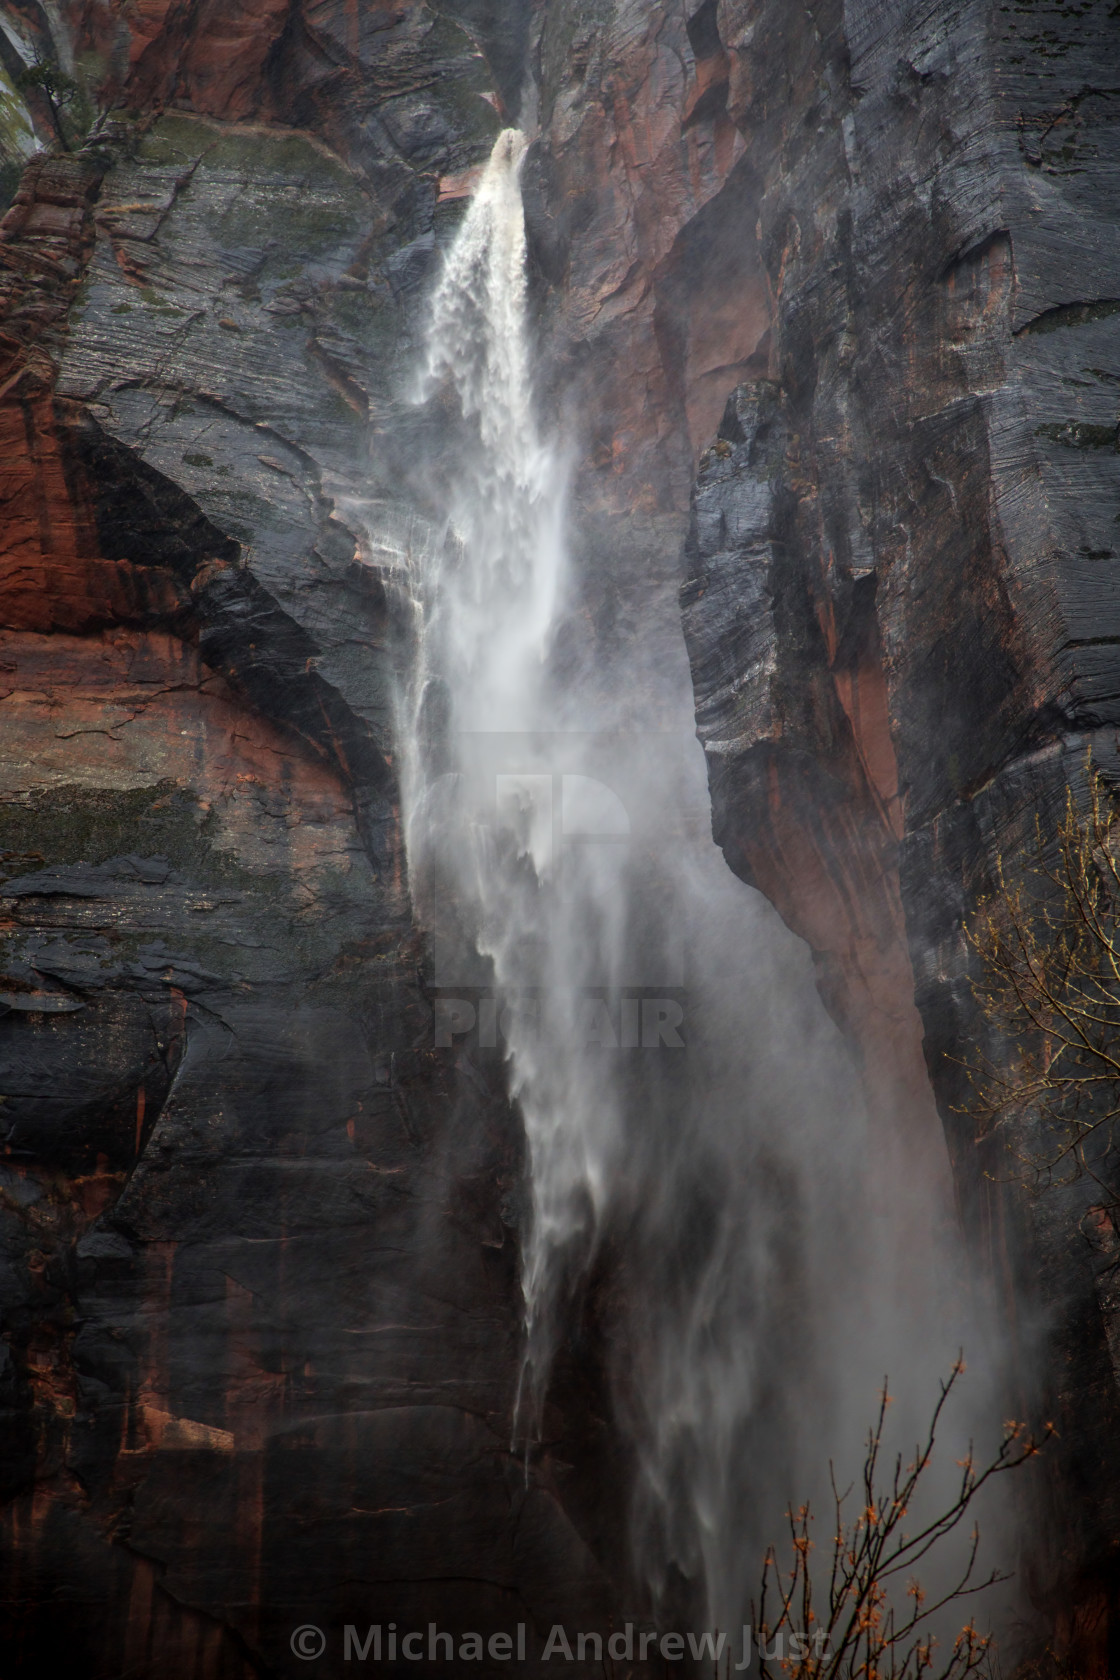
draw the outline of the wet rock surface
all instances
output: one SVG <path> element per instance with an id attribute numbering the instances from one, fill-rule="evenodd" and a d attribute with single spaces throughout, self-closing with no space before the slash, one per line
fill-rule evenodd
<path id="1" fill-rule="evenodd" d="M 7 1345 L 5 1533 L 11 1639 L 26 1664 L 80 1657 L 92 1673 L 179 1672 L 200 1641 L 211 1673 L 283 1669 L 292 1628 L 304 1621 L 508 1625 L 549 1615 L 555 1596 L 593 1616 L 604 1608 L 598 1570 L 550 1495 L 526 1478 L 507 1441 L 519 1322 L 514 1236 L 520 1149 L 496 1062 L 464 1068 L 432 1045 L 421 949 L 390 887 L 380 883 L 358 828 L 353 791 L 168 633 L 109 631 L 95 638 L 13 632 L 4 639 L 6 773 L 0 810 L 5 858 L 3 1292 Z"/>
<path id="2" fill-rule="evenodd" d="M 11 0 L 0 45 L 4 101 L 23 52 L 57 52 L 114 111 L 99 144 L 31 164 L 0 232 L 0 437 L 4 949 L 0 996 L 6 1148 L 0 1197 L 6 1567 L 16 1650 L 29 1673 L 60 1650 L 95 1674 L 286 1673 L 299 1622 L 595 1623 L 625 1601 L 616 1512 L 587 1485 L 610 1460 L 595 1382 L 568 1379 L 552 1457 L 527 1482 L 507 1443 L 520 1320 L 515 1258 L 520 1149 L 497 1063 L 433 1049 L 424 950 L 409 913 L 394 782 L 393 674 L 408 645 L 393 587 L 427 512 L 433 415 L 407 401 L 426 287 L 500 122 L 517 115 L 528 77 L 540 125 L 524 178 L 548 413 L 572 433 L 579 588 L 563 650 L 575 680 L 596 683 L 622 640 L 647 650 L 630 718 L 656 730 L 683 669 L 678 588 L 719 844 L 813 948 L 822 995 L 859 1046 L 876 1123 L 947 1130 L 966 1227 L 1022 1324 L 1044 1322 L 1042 1407 L 1062 1431 L 1029 1569 L 1061 1650 L 1088 1673 L 1108 1673 L 1118 1543 L 1114 1285 L 1079 1235 L 1077 1194 L 1024 1215 L 984 1179 L 951 1061 L 977 1032 L 959 929 L 995 865 L 1082 772 L 1086 744 L 1110 763 L 1117 719 L 1118 23 L 1109 2 L 909 5 L 571 0 L 446 4 L 64 5 L 51 13 Z M 24 118 L 4 103 L 5 146 Z"/>
<path id="3" fill-rule="evenodd" d="M 521 1315 L 516 1256 L 522 1148 L 497 1055 L 434 1048 L 428 957 L 408 906 L 393 759 L 392 670 L 404 647 L 384 578 L 402 562 L 422 485 L 404 387 L 422 292 L 497 127 L 502 80 L 454 17 L 411 5 L 351 26 L 339 15 L 134 15 L 107 69 L 141 117 L 113 123 L 101 147 L 31 165 L 1 233 L 5 541 L 0 589 L 5 762 L 0 800 L 4 917 L 0 1028 L 5 1120 L 0 1208 L 6 1632 L 16 1672 L 76 1662 L 89 1674 L 289 1673 L 292 1629 L 311 1621 L 329 1635 L 319 1672 L 342 1671 L 344 1624 L 528 1632 L 531 1650 L 555 1619 L 602 1627 L 619 1593 L 567 1515 L 548 1467 L 529 1472 L 509 1444 Z M 106 12 L 74 9 L 70 48 L 102 44 Z"/>
<path id="4" fill-rule="evenodd" d="M 1116 1554 L 1115 1377 L 1109 1314 L 1080 1225 L 1092 1187 L 1054 1193 L 1027 1210 L 1019 1193 L 984 1181 L 989 1163 L 957 1107 L 968 1095 L 957 1059 L 982 1031 L 969 988 L 962 922 L 993 883 L 997 856 L 1014 860 L 1039 810 L 1051 814 L 1083 776 L 1087 748 L 1105 768 L 1115 763 L 1113 591 L 1117 549 L 1116 379 L 1120 346 L 1113 304 L 1115 97 L 1120 28 L 1109 7 L 1001 6 L 811 8 L 757 16 L 729 3 L 718 14 L 732 64 L 727 108 L 754 139 L 760 250 L 776 303 L 767 383 L 741 386 L 722 429 L 731 451 L 702 464 L 694 492 L 684 613 L 713 795 L 715 830 L 733 867 L 768 893 L 819 952 L 827 995 L 889 1066 L 888 999 L 904 999 L 911 965 L 927 1068 L 947 1131 L 967 1233 L 988 1265 L 995 1254 L 1025 1371 L 1042 1368 L 1042 1391 L 1023 1398 L 1061 1420 L 1048 1504 L 1028 1570 L 1032 1587 L 1058 1623 L 1057 1645 L 1082 1673 L 1110 1673 Z M 778 425 L 786 437 L 779 456 L 734 434 L 744 409 L 756 440 Z M 809 73 L 820 99 L 794 116 L 784 90 Z"/>

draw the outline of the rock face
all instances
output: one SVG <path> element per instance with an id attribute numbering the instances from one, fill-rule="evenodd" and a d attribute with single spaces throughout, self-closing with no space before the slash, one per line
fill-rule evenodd
<path id="1" fill-rule="evenodd" d="M 288 1672 L 293 1628 L 319 1622 L 330 1640 L 318 1672 L 342 1672 L 344 1624 L 491 1630 L 602 1625 L 620 1592 L 564 1511 L 548 1468 L 528 1474 L 509 1444 L 521 1315 L 516 1253 L 521 1144 L 496 1053 L 463 1058 L 434 1047 L 424 950 L 408 908 L 393 762 L 391 667 L 401 647 L 372 539 L 403 542 L 424 490 L 413 469 L 404 379 L 420 292 L 498 124 L 503 59 L 490 70 L 463 18 L 415 6 L 348 9 L 141 10 L 119 25 L 106 7 L 73 7 L 51 46 L 37 8 L 5 25 L 79 67 L 100 53 L 101 99 L 133 110 L 78 153 L 31 163 L 0 232 L 4 543 L 0 583 L 5 759 L 0 801 L 4 861 L 2 1258 L 5 1629 L 15 1672 L 77 1662 L 89 1674 L 234 1675 Z"/>
<path id="2" fill-rule="evenodd" d="M 1071 15 L 1057 5 L 878 7 L 753 8 L 721 3 L 717 21 L 732 62 L 727 109 L 753 142 L 760 256 L 775 299 L 768 377 L 737 388 L 695 486 L 683 603 L 718 838 L 734 868 L 761 886 L 818 951 L 826 993 L 881 1066 L 902 1071 L 896 1093 L 913 1080 L 906 973 L 912 965 L 929 1077 L 943 1112 L 967 1233 L 999 1275 L 1024 1364 L 1044 1372 L 1036 1403 L 1057 1417 L 1063 1444 L 1051 1461 L 1052 1496 L 1032 1558 L 1033 1586 L 1057 1621 L 1056 1647 L 1084 1674 L 1113 1672 L 1117 1551 L 1115 1330 L 1103 1277 L 1079 1226 L 1093 1188 L 1051 1194 L 1032 1209 L 983 1180 L 986 1161 L 955 1107 L 965 1095 L 957 1058 L 982 1032 L 969 991 L 962 920 L 993 881 L 997 854 L 1014 860 L 1039 809 L 1052 813 L 1083 774 L 1086 748 L 1105 766 L 1115 760 L 1118 472 L 1115 164 L 1120 23 L 1103 3 Z"/>
<path id="3" fill-rule="evenodd" d="M 1060 1654 L 1093 1676 L 1115 1667 L 1119 1464 L 1109 1274 L 1080 1238 L 1078 1192 L 1026 1210 L 986 1182 L 951 1062 L 977 1036 L 960 924 L 1039 806 L 1116 747 L 1117 503 L 1119 24 L 1109 0 L 877 6 L 866 0 L 428 0 L 39 6 L 8 0 L 0 29 L 0 136 L 9 163 L 50 111 L 12 80 L 34 51 L 59 59 L 83 86 L 67 134 L 113 107 L 88 144 L 31 162 L 0 230 L 0 664 L 5 680 L 3 1021 L 7 1129 L 0 1201 L 4 1535 L 14 1657 L 30 1673 L 61 1651 L 96 1675 L 287 1673 L 298 1623 L 601 1624 L 628 1601 L 596 1394 L 573 1385 L 558 1441 L 529 1477 L 507 1449 L 518 1345 L 518 1136 L 497 1060 L 434 1048 L 422 942 L 412 924 L 397 813 L 392 674 L 408 643 L 385 579 L 431 507 L 424 460 L 433 417 L 405 400 L 425 288 L 501 121 L 538 125 L 524 176 L 548 406 L 572 431 L 580 589 L 572 680 L 601 681 L 622 641 L 645 651 L 633 712 L 653 727 L 685 675 L 678 588 L 719 844 L 812 947 L 824 999 L 859 1047 L 877 1124 L 948 1136 L 964 1223 L 1022 1328 L 1023 1403 L 1055 1413 L 1061 1436 L 1029 1569 Z"/>

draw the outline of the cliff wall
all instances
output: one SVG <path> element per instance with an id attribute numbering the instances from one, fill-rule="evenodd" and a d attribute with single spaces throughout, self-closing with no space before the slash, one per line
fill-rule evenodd
<path id="1" fill-rule="evenodd" d="M 319 1673 L 343 1664 L 343 1624 L 482 1630 L 602 1624 L 620 1593 L 565 1512 L 549 1469 L 527 1471 L 508 1443 L 522 1319 L 515 1244 L 522 1152 L 498 1056 L 435 1049 L 426 955 L 407 901 L 393 755 L 392 674 L 408 638 L 383 585 L 426 507 L 414 412 L 402 397 L 422 291 L 498 127 L 503 83 L 460 18 L 421 4 L 391 7 L 63 9 L 8 8 L 2 45 L 57 56 L 114 116 L 80 150 L 30 162 L 0 230 L 3 767 L 3 1159 L 0 1168 L 5 1635 L 12 1672 L 234 1676 L 294 1671 L 292 1629 L 314 1622 L 330 1639 Z"/>
<path id="2" fill-rule="evenodd" d="M 717 22 L 732 62 L 728 103 L 762 180 L 756 235 L 774 306 L 768 376 L 737 389 L 695 483 L 683 604 L 719 840 L 732 866 L 764 889 L 819 953 L 824 988 L 884 1076 L 893 1062 L 896 1123 L 915 1078 L 909 997 L 920 1015 L 924 1060 L 949 1142 L 964 1230 L 998 1284 L 1017 1347 L 1024 1403 L 1054 1416 L 1061 1435 L 1042 1508 L 1030 1518 L 1029 1579 L 1058 1625 L 1055 1647 L 1081 1673 L 1113 1672 L 1116 1580 L 1116 1372 L 1108 1258 L 1094 1254 L 1081 1225 L 1095 1186 L 1050 1192 L 1032 1205 L 978 1143 L 959 1106 L 968 1094 L 958 1059 L 983 1036 L 968 981 L 963 921 L 994 882 L 997 856 L 1014 860 L 1040 811 L 1048 822 L 1084 774 L 1086 749 L 1106 768 L 1115 763 L 1118 333 L 1115 292 L 1118 23 L 1110 8 L 1038 5 L 820 6 L 767 11 L 721 3 Z M 792 105 L 779 63 L 812 83 L 816 96 Z"/>
<path id="3" fill-rule="evenodd" d="M 302 1620 L 454 1617 L 483 1598 L 495 1624 L 607 1615 L 623 1594 L 611 1513 L 546 1462 L 526 1485 L 506 1446 L 519 1326 L 514 1243 L 519 1152 L 497 1065 L 432 1049 L 423 953 L 411 924 L 397 820 L 390 679 L 407 641 L 383 584 L 429 509 L 430 417 L 402 401 L 426 284 L 501 121 L 539 125 L 524 180 L 549 413 L 575 440 L 576 676 L 597 682 L 621 642 L 644 649 L 632 716 L 655 728 L 685 674 L 679 595 L 719 844 L 812 947 L 824 998 L 860 1048 L 880 1138 L 910 1127 L 933 1162 L 946 1128 L 963 1222 L 1021 1335 L 1024 1403 L 1054 1413 L 1061 1431 L 1029 1566 L 1062 1654 L 1093 1676 L 1115 1664 L 1116 1386 L 1108 1277 L 1080 1234 L 1078 1191 L 1027 1209 L 986 1180 L 950 1059 L 977 1034 L 960 924 L 1039 806 L 1052 808 L 1085 759 L 1115 757 L 1117 261 L 1120 27 L 1109 0 L 873 5 L 870 0 L 548 0 L 548 4 L 107 4 L 7 2 L 0 57 L 8 82 L 33 49 L 56 55 L 112 117 L 78 155 L 31 163 L 0 233 L 5 724 L 5 1051 L 14 1070 L 2 1205 L 10 1496 L 4 1515 L 26 1660 L 82 1650 L 93 1673 L 285 1672 L 287 1631 Z M 593 1465 L 608 1433 L 588 1392 L 579 1448 Z M 5 133 L 50 123 L 40 101 L 23 117 L 8 85 Z"/>

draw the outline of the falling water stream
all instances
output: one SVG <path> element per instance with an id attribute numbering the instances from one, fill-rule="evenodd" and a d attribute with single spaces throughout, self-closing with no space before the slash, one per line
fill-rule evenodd
<path id="1" fill-rule="evenodd" d="M 790 1498 L 819 1492 L 829 1452 L 851 1469 L 884 1370 L 890 1369 L 902 1427 L 913 1440 L 960 1330 L 945 1305 L 953 1270 L 942 1250 L 941 1177 L 904 1153 L 869 1172 L 867 1126 L 855 1069 L 816 995 L 808 953 L 760 896 L 733 878 L 711 840 L 704 759 L 693 733 L 691 684 L 679 631 L 667 675 L 675 712 L 651 731 L 634 726 L 644 653 L 637 645 L 593 689 L 565 682 L 556 646 L 573 597 L 565 450 L 541 428 L 534 401 L 520 176 L 527 140 L 503 132 L 447 254 L 430 309 L 419 398 L 457 411 L 458 447 L 439 467 L 446 523 L 424 545 L 410 581 L 418 618 L 417 661 L 402 734 L 410 870 L 419 912 L 432 931 L 440 996 L 454 995 L 443 1027 L 503 1046 L 525 1132 L 531 1204 L 521 1237 L 526 1349 L 514 1431 L 524 1452 L 538 1435 L 550 1372 L 591 1268 L 609 1244 L 617 1278 L 605 1327 L 615 1421 L 630 1441 L 636 1466 L 631 1521 L 636 1565 L 656 1605 L 673 1579 L 693 1583 L 693 1609 L 712 1626 L 736 1626 L 757 1583 L 757 1560 Z"/>

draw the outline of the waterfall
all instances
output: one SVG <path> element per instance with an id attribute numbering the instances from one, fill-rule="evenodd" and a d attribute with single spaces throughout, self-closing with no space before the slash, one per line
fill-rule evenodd
<path id="1" fill-rule="evenodd" d="M 623 884 L 612 856 L 586 866 L 563 847 L 611 793 L 590 774 L 577 740 L 558 741 L 547 663 L 566 571 L 564 535 L 565 467 L 559 448 L 538 436 L 531 386 L 524 221 L 519 178 L 527 141 L 510 129 L 500 136 L 451 249 L 432 303 L 422 389 L 449 382 L 474 441 L 467 467 L 449 488 L 445 540 L 426 550 L 420 583 L 423 618 L 413 732 L 415 774 L 443 772 L 432 784 L 412 789 L 409 851 L 414 861 L 435 850 L 446 901 L 468 917 L 462 940 L 490 962 L 502 1012 L 514 1095 L 526 1125 L 532 1209 L 523 1249 L 526 1345 L 523 1425 L 533 1432 L 553 1347 L 563 1257 L 574 1247 L 585 1255 L 604 1202 L 618 1130 L 617 1101 L 608 1076 L 579 1054 L 589 986 L 607 977 L 618 951 Z M 501 744 L 500 762 L 484 749 Z"/>
<path id="2" fill-rule="evenodd" d="M 658 620 L 666 704 L 649 730 L 634 726 L 650 660 L 637 632 L 610 671 L 585 680 L 596 654 L 573 658 L 569 643 L 588 634 L 576 612 L 565 449 L 541 427 L 535 404 L 521 179 L 527 140 L 509 130 L 501 134 L 448 252 L 431 303 L 417 398 L 439 412 L 449 445 L 430 465 L 444 516 L 413 564 L 418 649 L 402 732 L 407 840 L 416 911 L 433 936 L 439 1040 L 503 1047 L 526 1138 L 530 1207 L 520 1235 L 526 1350 L 515 1427 L 523 1448 L 537 1435 L 552 1364 L 600 1245 L 609 1238 L 617 1284 L 602 1310 L 616 1426 L 628 1436 L 635 1465 L 631 1518 L 637 1570 L 656 1605 L 682 1581 L 690 1615 L 735 1627 L 755 1586 L 762 1547 L 780 1534 L 785 1505 L 820 1490 L 830 1453 L 849 1474 L 884 1371 L 890 1369 L 903 1436 L 913 1439 L 956 1346 L 960 1320 L 948 1308 L 939 1175 L 905 1152 L 869 1175 L 867 1126 L 856 1069 L 817 996 L 808 952 L 760 896 L 733 878 L 711 840 L 704 759 L 694 737 L 690 679 L 677 620 Z"/>
<path id="3" fill-rule="evenodd" d="M 556 452 L 538 438 L 532 400 L 526 294 L 526 243 L 519 179 L 526 148 L 524 135 L 509 129 L 500 136 L 450 253 L 432 303 L 423 385 L 430 390 L 446 375 L 457 392 L 463 415 L 477 424 L 479 446 L 471 482 L 453 486 L 450 520 L 454 541 L 426 585 L 433 612 L 426 628 L 425 655 L 440 662 L 440 675 L 453 696 L 458 730 L 494 731 L 537 727 L 542 697 L 541 681 L 563 568 L 563 471 Z"/>

